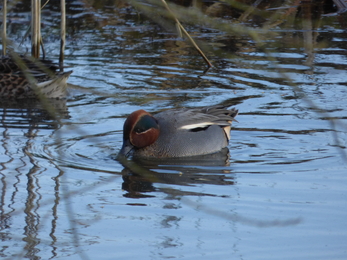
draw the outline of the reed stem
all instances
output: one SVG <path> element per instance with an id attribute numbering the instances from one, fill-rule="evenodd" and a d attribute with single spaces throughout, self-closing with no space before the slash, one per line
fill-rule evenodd
<path id="1" fill-rule="evenodd" d="M 59 60 L 60 70 L 63 70 L 64 56 L 65 43 L 66 35 L 66 13 L 65 0 L 61 0 L 61 37 L 60 53 Z"/>
<path id="2" fill-rule="evenodd" d="M 41 32 L 41 0 L 32 0 L 31 3 L 31 13 L 32 17 L 31 22 L 31 40 L 32 46 L 31 53 L 34 58 L 39 58 L 40 54 L 40 50 Z"/>
<path id="3" fill-rule="evenodd" d="M 6 47 L 7 35 L 6 31 L 7 27 L 7 0 L 4 0 L 3 3 L 3 19 L 2 41 L 2 55 L 4 56 L 6 55 L 6 51 L 7 45 Z"/>

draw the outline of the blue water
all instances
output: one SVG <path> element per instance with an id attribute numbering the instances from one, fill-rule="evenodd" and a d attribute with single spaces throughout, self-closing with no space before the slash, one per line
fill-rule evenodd
<path id="1" fill-rule="evenodd" d="M 323 26 L 313 31 L 321 37 L 311 50 L 305 48 L 301 30 L 280 30 L 276 38 L 268 40 L 275 62 L 270 62 L 264 52 L 242 37 L 233 38 L 238 48 L 234 53 L 218 46 L 205 51 L 215 67 L 204 73 L 205 64 L 189 43 L 166 31 L 127 7 L 103 10 L 84 7 L 79 1 L 73 1 L 75 13 L 67 17 L 77 28 L 68 30 L 66 62 L 74 71 L 69 80 L 70 98 L 55 105 L 65 112 L 60 125 L 27 107 L 1 108 L 0 177 L 0 234 L 1 238 L 0 255 L 5 259 L 253 259 L 346 259 L 347 229 L 347 141 L 346 102 L 347 34 L 342 30 L 338 19 L 321 17 Z M 114 159 L 122 144 L 122 126 L 127 115 L 140 108 L 154 113 L 168 108 L 229 104 L 241 111 L 232 129 L 229 153 L 194 161 L 126 162 L 130 170 Z M 47 44 L 48 58 L 58 58 L 58 40 Z M 213 33 L 196 34 L 202 42 L 219 42 Z M 55 21 L 57 14 L 53 11 L 48 21 Z M 288 43 L 280 48 L 274 43 Z M 296 39 L 295 47 L 289 40 Z"/>

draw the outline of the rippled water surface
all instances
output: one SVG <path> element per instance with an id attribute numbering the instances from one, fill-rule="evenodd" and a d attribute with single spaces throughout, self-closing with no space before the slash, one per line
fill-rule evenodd
<path id="1" fill-rule="evenodd" d="M 206 72 L 206 65 L 190 44 L 137 12 L 130 5 L 105 3 L 100 7 L 72 0 L 69 4 L 66 62 L 74 71 L 69 80 L 70 97 L 64 101 L 55 101 L 54 107 L 61 112 L 59 122 L 43 111 L 40 104 L 15 104 L 1 101 L 0 178 L 0 255 L 5 259 L 299 259 L 347 259 L 347 160 L 346 156 L 347 134 L 347 48 L 346 15 L 322 16 L 309 28 L 302 22 L 294 26 L 271 28 L 276 36 L 258 45 L 247 35 L 228 37 L 217 30 L 186 25 L 215 66 Z M 122 126 L 127 115 L 140 108 L 155 113 L 169 108 L 196 107 L 217 104 L 235 106 L 240 112 L 232 128 L 229 148 L 217 154 L 192 160 L 142 161 L 127 161 L 122 164 L 114 158 L 122 144 Z M 47 56 L 52 59 L 58 59 L 59 29 L 53 26 L 58 23 L 59 14 L 54 6 L 49 6 L 43 14 Z M 24 35 L 28 12 L 20 9 L 13 17 L 8 32 L 15 42 Z"/>

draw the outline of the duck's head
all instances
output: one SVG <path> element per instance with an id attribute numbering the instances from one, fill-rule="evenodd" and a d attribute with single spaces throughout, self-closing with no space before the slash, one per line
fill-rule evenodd
<path id="1" fill-rule="evenodd" d="M 152 144 L 158 139 L 160 131 L 159 127 L 158 122 L 151 114 L 143 110 L 137 110 L 129 115 L 124 124 L 123 129 L 123 145 L 119 153 L 125 156 L 131 155 L 130 154 L 133 149 L 138 149 L 143 148 Z"/>

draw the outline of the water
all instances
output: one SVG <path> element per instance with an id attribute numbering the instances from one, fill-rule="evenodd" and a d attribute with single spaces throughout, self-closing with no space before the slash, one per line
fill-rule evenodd
<path id="1" fill-rule="evenodd" d="M 205 50 L 215 67 L 204 74 L 205 65 L 190 44 L 139 15 L 131 8 L 118 3 L 117 8 L 88 8 L 78 1 L 72 1 L 70 6 L 66 62 L 74 71 L 69 80 L 71 95 L 67 100 L 54 105 L 64 113 L 59 124 L 41 110 L 39 104 L 3 105 L 1 109 L 0 187 L 1 191 L 0 214 L 1 256 L 5 259 L 27 258 L 32 259 L 231 259 L 346 259 L 347 225 L 346 98 L 347 36 L 342 17 L 320 17 L 321 25 L 312 31 L 316 41 L 314 47 L 306 46 L 303 39 L 308 37 L 307 32 L 301 28 L 276 28 L 277 36 L 265 43 L 277 62 L 270 62 L 262 50 L 245 36 L 226 37 L 212 30 L 196 31 L 194 37 L 202 41 L 214 43 L 213 48 Z M 126 162 L 127 169 L 114 158 L 122 144 L 122 127 L 127 114 L 141 108 L 154 113 L 168 108 L 204 106 L 229 103 L 240 111 L 231 133 L 232 137 L 228 150 L 214 156 L 193 161 L 137 162 Z M 50 58 L 57 58 L 58 30 L 49 28 L 59 16 L 51 5 L 44 32 L 48 32 L 50 43 L 45 45 Z M 12 23 L 12 37 L 19 37 L 23 31 L 23 23 Z M 27 12 L 22 11 L 18 19 L 25 19 Z"/>

